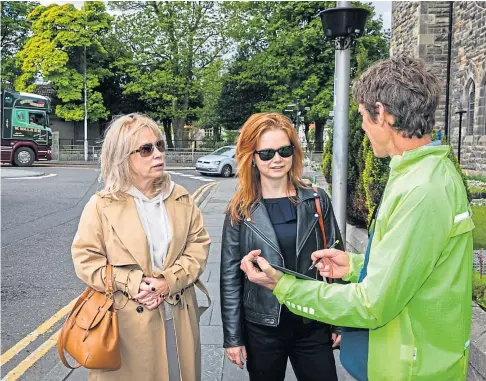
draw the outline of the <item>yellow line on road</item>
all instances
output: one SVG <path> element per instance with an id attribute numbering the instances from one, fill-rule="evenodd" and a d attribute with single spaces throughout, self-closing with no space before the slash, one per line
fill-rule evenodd
<path id="1" fill-rule="evenodd" d="M 38 337 L 46 332 L 55 324 L 71 311 L 72 307 L 78 298 L 78 296 L 67 305 L 57 312 L 33 331 L 26 336 L 17 343 L 3 354 L 1 356 L 1 366 L 2 366 L 15 356 L 19 352 L 26 347 Z"/>
<path id="2" fill-rule="evenodd" d="M 217 183 L 218 182 L 214 182 L 203 185 L 199 188 L 193 193 L 193 197 L 196 203 L 198 202 L 206 190 L 216 185 Z"/>
<path id="3" fill-rule="evenodd" d="M 61 330 L 61 329 L 57 331 L 25 359 L 16 367 L 7 374 L 1 381 L 14 381 L 21 377 L 26 371 L 48 352 L 52 347 L 56 345 L 58 336 Z"/>

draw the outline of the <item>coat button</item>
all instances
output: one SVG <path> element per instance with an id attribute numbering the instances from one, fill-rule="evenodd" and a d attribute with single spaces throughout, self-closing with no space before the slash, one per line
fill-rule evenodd
<path id="1" fill-rule="evenodd" d="M 142 313 L 144 309 L 143 308 L 142 306 L 138 306 L 136 309 L 136 310 L 138 313 Z"/>
<path id="2" fill-rule="evenodd" d="M 178 302 L 180 298 L 180 295 L 178 294 L 176 294 L 175 298 Z"/>

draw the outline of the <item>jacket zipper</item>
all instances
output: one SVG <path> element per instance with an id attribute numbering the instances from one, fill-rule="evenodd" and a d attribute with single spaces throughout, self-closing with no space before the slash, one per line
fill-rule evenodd
<path id="1" fill-rule="evenodd" d="M 245 220 L 244 223 L 250 230 L 264 240 L 265 244 L 266 243 L 274 250 L 279 254 L 282 260 L 283 267 L 285 268 L 285 262 L 283 256 L 278 249 L 274 246 L 272 242 L 271 242 L 262 235 L 257 229 L 253 227 Z M 282 306 L 279 302 L 279 312 L 277 320 L 277 326 L 279 325 L 281 313 Z"/>

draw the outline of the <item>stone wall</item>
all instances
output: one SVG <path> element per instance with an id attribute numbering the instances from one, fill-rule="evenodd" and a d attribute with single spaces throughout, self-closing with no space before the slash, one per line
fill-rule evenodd
<path id="1" fill-rule="evenodd" d="M 393 2 L 392 38 L 391 43 L 391 55 L 395 55 L 401 53 L 421 58 L 425 60 L 428 66 L 433 73 L 442 79 L 442 93 L 436 115 L 436 128 L 444 128 L 445 120 L 445 104 L 448 44 L 449 6 L 449 2 L 428 2 Z"/>
<path id="2" fill-rule="evenodd" d="M 469 113 L 464 113 L 461 134 L 461 163 L 464 168 L 482 171 L 486 170 L 486 134 L 486 1 L 452 1 L 452 35 L 450 80 L 449 125 L 450 140 L 456 152 L 458 148 L 459 132 L 459 114 L 455 113 L 462 107 L 467 107 L 465 100 L 471 87 L 474 86 L 474 115 L 471 127 L 469 121 Z M 433 73 L 442 80 L 443 89 L 436 115 L 436 128 L 445 127 L 445 108 L 448 50 L 450 2 L 443 1 L 431 2 L 402 2 L 393 2 L 392 13 L 391 55 L 403 53 L 424 59 Z"/>
<path id="3" fill-rule="evenodd" d="M 463 115 L 461 136 L 462 140 L 461 147 L 461 163 L 463 168 L 486 171 L 486 105 L 486 1 L 478 2 L 459 1 L 454 3 L 453 16 L 452 62 L 451 69 L 451 116 L 451 141 L 457 153 L 459 130 L 459 114 L 455 114 L 463 103 L 467 110 L 467 95 L 471 85 L 475 87 L 475 108 L 473 124 L 473 128 L 468 130 L 469 119 L 467 113 Z"/>

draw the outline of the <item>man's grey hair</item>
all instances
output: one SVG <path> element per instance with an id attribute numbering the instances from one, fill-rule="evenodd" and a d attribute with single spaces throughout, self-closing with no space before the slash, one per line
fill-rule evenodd
<path id="1" fill-rule="evenodd" d="M 392 115 L 395 120 L 393 127 L 409 138 L 416 137 L 420 138 L 432 132 L 435 122 L 435 112 L 438 105 L 441 88 L 440 80 L 427 70 L 425 63 L 422 59 L 417 59 L 400 55 L 376 63 L 366 70 L 353 84 L 353 95 L 358 103 L 363 105 L 372 119 L 376 120 L 377 113 L 376 102 L 382 103 L 386 112 Z"/>

